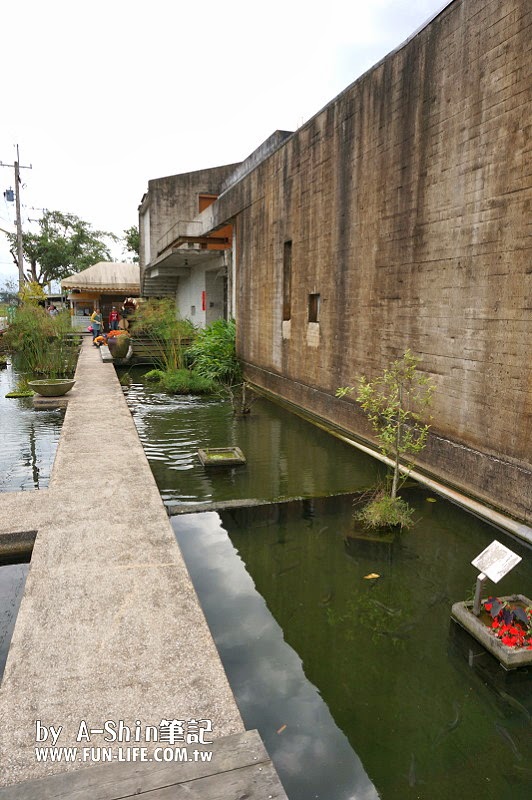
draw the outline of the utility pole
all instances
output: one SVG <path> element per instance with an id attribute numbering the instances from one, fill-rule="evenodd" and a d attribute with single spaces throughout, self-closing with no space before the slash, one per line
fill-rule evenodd
<path id="1" fill-rule="evenodd" d="M 15 179 L 16 224 L 17 236 L 17 257 L 19 277 L 19 291 L 23 290 L 24 282 L 24 270 L 23 253 L 22 230 L 20 204 L 20 169 L 27 168 L 32 170 L 32 165 L 26 166 L 20 165 L 19 148 L 17 143 L 16 147 L 17 151 L 17 158 L 14 163 Z M 0 166 L 5 167 L 11 167 L 11 164 L 6 164 L 0 161 Z"/>

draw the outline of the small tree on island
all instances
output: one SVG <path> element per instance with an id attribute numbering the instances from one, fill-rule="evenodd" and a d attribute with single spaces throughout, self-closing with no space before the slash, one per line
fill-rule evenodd
<path id="1" fill-rule="evenodd" d="M 364 376 L 360 376 L 357 387 L 339 387 L 336 392 L 337 398 L 356 393 L 356 399 L 366 414 L 375 432 L 382 453 L 392 461 L 393 473 L 389 490 L 384 493 L 381 489 L 359 515 L 369 527 L 397 524 L 407 528 L 411 523 L 411 509 L 405 501 L 397 496 L 398 490 L 407 477 L 414 464 L 415 456 L 425 448 L 430 425 L 423 422 L 422 413 L 430 406 L 435 386 L 431 378 L 418 371 L 419 360 L 408 348 L 402 357 L 392 362 L 382 375 L 370 381 Z"/>

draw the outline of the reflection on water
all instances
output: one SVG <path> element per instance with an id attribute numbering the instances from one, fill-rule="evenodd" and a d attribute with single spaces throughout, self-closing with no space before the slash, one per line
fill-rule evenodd
<path id="1" fill-rule="evenodd" d="M 3 673 L 18 610 L 20 604 L 29 567 L 28 564 L 0 565 L 0 680 Z"/>
<path id="2" fill-rule="evenodd" d="M 173 525 L 247 729 L 258 728 L 290 799 L 303 798 L 334 798 L 346 800 L 353 797 L 371 800 L 378 797 L 358 758 L 345 736 L 337 726 L 319 692 L 306 678 L 300 656 L 284 641 L 283 631 L 271 614 L 222 527 L 218 514 L 212 512 L 173 518 Z"/>
<path id="3" fill-rule="evenodd" d="M 506 674 L 495 660 L 449 624 L 451 604 L 471 594 L 477 574 L 469 562 L 496 537 L 524 557 L 522 562 L 496 586 L 498 592 L 532 594 L 532 575 L 529 549 L 439 498 L 431 498 L 422 489 L 408 490 L 418 520 L 414 529 L 394 543 L 344 542 L 353 529 L 351 498 L 330 496 L 373 486 L 379 464 L 267 400 L 258 400 L 249 419 L 235 420 L 225 403 L 191 398 L 170 398 L 145 386 L 138 372 L 126 394 L 163 499 L 168 502 L 200 503 L 230 499 L 306 497 L 302 501 L 173 518 L 172 523 L 247 727 L 259 729 L 291 800 L 367 800 L 379 796 L 387 800 L 443 800 L 481 797 L 485 800 L 518 800 L 530 796 L 532 752 L 532 673 Z M 240 446 L 249 460 L 245 467 L 209 472 L 196 460 L 198 447 Z"/>
<path id="4" fill-rule="evenodd" d="M 145 383 L 139 370 L 132 370 L 132 384 L 124 389 L 128 404 L 133 413 L 137 429 L 164 502 L 200 503 L 236 499 L 276 499 L 339 493 L 366 487 L 374 482 L 379 466 L 374 460 L 267 400 L 261 398 L 254 404 L 251 416 L 235 419 L 227 402 L 189 397 L 172 397 L 155 391 Z M 239 446 L 247 457 L 247 465 L 231 468 L 203 468 L 196 454 L 199 448 Z"/>
<path id="5" fill-rule="evenodd" d="M 47 487 L 59 439 L 64 412 L 60 410 L 35 410 L 31 398 L 6 398 L 5 394 L 15 389 L 18 380 L 18 376 L 9 365 L 6 370 L 0 370 L 0 491 L 17 491 Z"/>
<path id="6" fill-rule="evenodd" d="M 419 523 L 397 543 L 368 548 L 355 542 L 347 547 L 343 537 L 353 530 L 350 501 L 346 498 L 315 499 L 310 514 L 308 503 L 297 502 L 258 509 L 231 510 L 218 514 L 187 515 L 172 522 L 247 727 L 258 727 L 291 800 L 316 797 L 332 800 L 378 796 L 395 800 L 412 797 L 442 800 L 471 797 L 513 800 L 530 796 L 532 752 L 532 672 L 506 673 L 484 650 L 450 624 L 450 605 L 470 593 L 477 575 L 469 561 L 496 537 L 524 557 L 522 562 L 496 587 L 499 594 L 518 591 L 531 596 L 532 578 L 529 549 L 441 499 L 429 504 L 427 493 L 419 489 L 408 492 Z"/>

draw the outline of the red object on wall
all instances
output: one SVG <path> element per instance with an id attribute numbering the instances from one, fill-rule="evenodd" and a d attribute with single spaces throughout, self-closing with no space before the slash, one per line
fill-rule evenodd
<path id="1" fill-rule="evenodd" d="M 202 306 L 201 304 L 202 311 L 205 311 L 206 309 L 206 291 L 202 291 L 201 300 Z"/>

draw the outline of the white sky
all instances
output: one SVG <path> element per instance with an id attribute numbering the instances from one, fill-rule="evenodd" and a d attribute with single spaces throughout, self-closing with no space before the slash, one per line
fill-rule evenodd
<path id="1" fill-rule="evenodd" d="M 1 68 L 0 73 L 0 161 L 13 164 L 19 144 L 21 164 L 32 164 L 32 170 L 22 170 L 23 227 L 29 229 L 43 207 L 76 214 L 98 228 L 119 234 L 137 222 L 137 209 L 149 179 L 243 160 L 276 129 L 295 130 L 349 84 L 399 44 L 446 3 L 442 0 L 271 0 L 261 4 L 247 0 L 145 0 L 94 0 L 80 5 L 69 0 L 9 0 L 0 11 Z M 0 227 L 14 231 L 15 207 L 4 200 L 4 190 L 14 186 L 14 170 L 2 167 L 0 171 Z M 6 277 L 17 279 L 4 235 L 0 232 L 0 285 Z M 112 254 L 119 261 L 123 254 L 118 246 Z"/>

